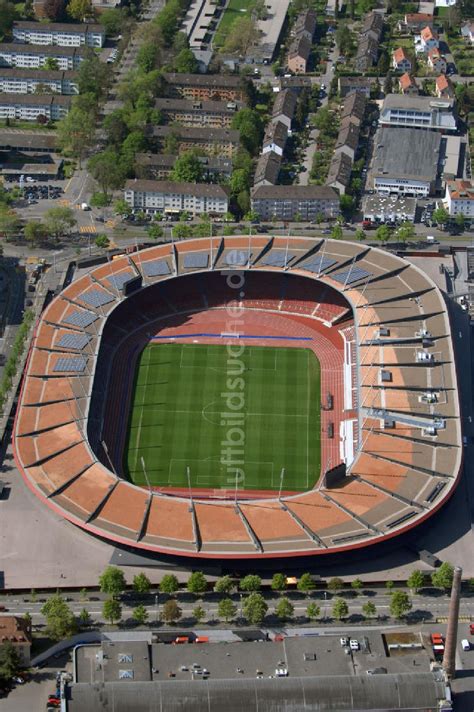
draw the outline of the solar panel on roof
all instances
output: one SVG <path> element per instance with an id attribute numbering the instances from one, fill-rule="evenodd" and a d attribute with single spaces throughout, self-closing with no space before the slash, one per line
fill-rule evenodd
<path id="1" fill-rule="evenodd" d="M 371 275 L 373 274 L 360 267 L 352 267 L 348 269 L 343 271 L 336 274 L 331 275 L 331 278 L 344 285 L 351 284 L 367 277 L 373 276 Z"/>
<path id="2" fill-rule="evenodd" d="M 193 268 L 206 268 L 208 264 L 209 258 L 209 254 L 202 252 L 197 253 L 188 253 L 184 255 L 183 263 L 183 267 L 188 269 Z"/>
<path id="3" fill-rule="evenodd" d="M 89 305 L 95 307 L 99 307 L 104 305 L 114 300 L 113 296 L 105 292 L 98 289 L 92 289 L 87 292 L 78 296 L 79 299 Z"/>
<path id="4" fill-rule="evenodd" d="M 110 276 L 107 280 L 111 286 L 117 289 L 117 290 L 121 290 L 124 285 L 136 276 L 131 272 L 122 272 L 122 273 L 115 275 Z"/>
<path id="5" fill-rule="evenodd" d="M 77 357 L 60 357 L 54 365 L 53 370 L 55 372 L 74 372 L 81 373 L 85 370 L 86 364 L 86 358 L 81 356 Z"/>
<path id="6" fill-rule="evenodd" d="M 262 258 L 262 264 L 265 265 L 279 267 L 284 267 L 295 257 L 295 253 L 286 253 L 286 251 L 281 250 L 279 251 L 273 251 L 269 253 Z"/>
<path id="7" fill-rule="evenodd" d="M 168 264 L 165 260 L 155 260 L 143 263 L 142 264 L 143 270 L 146 276 L 150 277 L 161 276 L 165 275 L 170 274 L 170 268 Z"/>
<path id="8" fill-rule="evenodd" d="M 314 258 L 302 265 L 304 269 L 318 274 L 322 272 L 337 263 L 337 260 L 325 257 L 322 255 L 316 255 Z"/>
<path id="9" fill-rule="evenodd" d="M 225 261 L 227 265 L 234 267 L 240 266 L 244 266 L 248 264 L 251 258 L 252 254 L 248 251 L 233 249 L 228 252 L 225 256 Z"/>
<path id="10" fill-rule="evenodd" d="M 91 338 L 89 335 L 85 334 L 65 333 L 58 342 L 57 345 L 62 347 L 75 349 L 80 350 L 84 348 L 87 345 Z"/>
<path id="11" fill-rule="evenodd" d="M 70 313 L 67 317 L 63 319 L 62 323 L 68 324 L 76 326 L 85 328 L 97 320 L 98 316 L 90 312 L 84 311 L 79 311 L 77 310 Z"/>

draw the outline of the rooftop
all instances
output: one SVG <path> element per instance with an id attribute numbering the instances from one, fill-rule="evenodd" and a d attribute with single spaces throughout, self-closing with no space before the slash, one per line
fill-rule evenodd
<path id="1" fill-rule="evenodd" d="M 227 193 L 223 187 L 215 184 L 195 183 L 133 179 L 125 182 L 125 191 L 162 193 L 187 194 L 202 197 L 227 198 Z"/>
<path id="2" fill-rule="evenodd" d="M 281 157 L 272 150 L 261 155 L 260 156 L 257 162 L 254 178 L 254 184 L 257 184 L 265 180 L 274 185 L 277 183 L 281 165 Z"/>
<path id="3" fill-rule="evenodd" d="M 451 198 L 455 199 L 474 200 L 474 185 L 472 181 L 468 181 L 460 179 L 452 180 L 446 182 L 447 189 L 450 191 Z"/>
<path id="4" fill-rule="evenodd" d="M 372 171 L 374 176 L 385 176 L 434 181 L 437 175 L 441 140 L 441 134 L 429 130 L 392 127 L 387 128 L 381 127 L 375 136 L 374 147 L 375 154 Z"/>
<path id="5" fill-rule="evenodd" d="M 184 112 L 194 110 L 200 110 L 204 112 L 219 113 L 227 114 L 234 113 L 243 107 L 243 102 L 231 102 L 212 100 L 197 100 L 181 98 L 159 98 L 155 100 L 155 107 L 160 110 L 165 109 L 172 111 L 179 111 Z"/>
<path id="6" fill-rule="evenodd" d="M 10 67 L 0 67 L 0 78 L 9 80 L 13 78 L 22 79 L 34 79 L 41 82 L 42 79 L 49 80 L 73 80 L 78 78 L 78 71 L 48 70 L 42 69 L 40 74 L 36 68 L 29 69 Z"/>
<path id="7" fill-rule="evenodd" d="M 0 618 L 0 643 L 8 640 L 13 643 L 17 642 L 27 642 L 31 643 L 31 634 L 27 632 L 27 628 L 26 624 L 22 618 L 14 616 L 6 616 L 2 615 Z"/>
<path id="8" fill-rule="evenodd" d="M 72 33 L 86 34 L 88 32 L 102 33 L 105 31 L 103 26 L 99 24 L 89 23 L 62 23 L 26 21 L 18 21 L 13 23 L 13 29 L 26 30 L 31 30 L 43 32 Z"/>
<path id="9" fill-rule="evenodd" d="M 404 60 L 409 60 L 409 58 L 406 53 L 403 47 L 399 47 L 393 52 L 393 56 L 394 60 L 398 63 Z"/>
<path id="10" fill-rule="evenodd" d="M 292 118 L 295 111 L 297 100 L 296 94 L 292 91 L 288 89 L 278 92 L 273 106 L 272 115 L 274 118 L 282 114 L 288 118 Z"/>
<path id="11" fill-rule="evenodd" d="M 225 141 L 229 141 L 235 144 L 239 144 L 240 136 L 239 131 L 233 129 L 197 127 L 171 126 L 152 126 L 151 129 L 152 136 L 159 138 L 174 134 L 179 138 L 183 138 L 197 141 L 201 140 L 205 140 L 213 142 Z"/>
<path id="12" fill-rule="evenodd" d="M 366 101 L 365 97 L 361 93 L 355 92 L 350 94 L 344 99 L 341 117 L 343 119 L 349 116 L 357 118 L 361 122 L 365 116 Z"/>
<path id="13" fill-rule="evenodd" d="M 252 193 L 253 199 L 266 200 L 264 199 L 273 200 L 273 199 L 280 200 L 338 200 L 338 194 L 334 189 L 328 186 L 308 185 L 276 185 L 274 186 L 257 186 L 253 188 Z"/>
<path id="14" fill-rule="evenodd" d="M 441 100 L 427 96 L 411 96 L 399 94 L 388 94 L 385 98 L 383 104 L 383 110 L 390 109 L 406 109 L 426 112 L 435 109 L 448 110 L 452 110 L 454 106 L 454 99 L 445 99 Z"/>
<path id="15" fill-rule="evenodd" d="M 302 59 L 308 60 L 311 52 L 312 44 L 305 35 L 299 35 L 292 41 L 289 48 L 288 54 L 289 58 L 298 56 L 304 58 Z"/>
<path id="16" fill-rule="evenodd" d="M 239 75 L 221 73 L 219 74 L 202 74 L 180 73 L 164 73 L 164 77 L 167 83 L 171 85 L 181 85 L 201 87 L 220 87 L 226 89 L 232 89 L 241 88 L 242 81 Z"/>
<path id="17" fill-rule="evenodd" d="M 352 160 L 346 153 L 340 152 L 333 157 L 330 166 L 326 183 L 330 185 L 335 182 L 340 183 L 345 186 L 349 186 L 352 169 Z"/>
<path id="18" fill-rule="evenodd" d="M 0 93 L 0 104 L 4 106 L 35 106 L 49 106 L 53 104 L 66 106 L 70 106 L 72 98 L 73 97 L 56 94 L 18 94 Z"/>
<path id="19" fill-rule="evenodd" d="M 399 80 L 399 84 L 403 91 L 411 87 L 415 87 L 418 88 L 416 83 L 414 79 L 410 74 L 406 72 L 401 76 Z"/>
<path id="20" fill-rule="evenodd" d="M 39 45 L 15 43 L 1 43 L 0 48 L 0 54 L 5 53 L 11 54 L 44 55 L 57 56 L 61 57 L 66 56 L 86 56 L 90 53 L 91 49 L 88 47 L 83 46 L 79 47 L 66 47 L 54 45 Z"/>

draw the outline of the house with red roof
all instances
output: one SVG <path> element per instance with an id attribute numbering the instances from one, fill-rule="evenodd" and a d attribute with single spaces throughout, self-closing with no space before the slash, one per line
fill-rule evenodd
<path id="1" fill-rule="evenodd" d="M 395 70 L 403 72 L 410 72 L 412 69 L 412 63 L 410 59 L 403 48 L 399 47 L 393 52 L 392 59 L 392 65 Z"/>
<path id="2" fill-rule="evenodd" d="M 419 95 L 419 89 L 413 77 L 407 72 L 399 78 L 399 88 L 402 94 L 413 95 Z"/>

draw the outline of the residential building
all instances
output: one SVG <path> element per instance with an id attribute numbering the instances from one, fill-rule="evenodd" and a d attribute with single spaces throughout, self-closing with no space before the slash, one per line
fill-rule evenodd
<path id="1" fill-rule="evenodd" d="M 399 23 L 399 30 L 407 30 L 413 33 L 419 33 L 426 27 L 433 28 L 434 21 L 433 18 L 433 14 L 423 13 L 413 13 L 409 14 L 405 14 L 404 20 Z"/>
<path id="2" fill-rule="evenodd" d="M 455 95 L 454 89 L 451 81 L 449 77 L 444 74 L 440 74 L 436 79 L 435 88 L 436 96 L 441 99 L 453 99 Z"/>
<path id="3" fill-rule="evenodd" d="M 12 644 L 19 657 L 21 666 L 29 667 L 30 663 L 30 656 L 32 641 L 31 630 L 23 618 L 15 616 L 3 615 L 0 618 L 0 647 L 9 641 Z"/>
<path id="4" fill-rule="evenodd" d="M 268 151 L 268 152 L 261 154 L 257 162 L 254 177 L 254 186 L 261 185 L 275 185 L 277 184 L 282 161 L 281 156 L 273 151 Z"/>
<path id="5" fill-rule="evenodd" d="M 193 215 L 205 213 L 211 215 L 224 215 L 228 210 L 228 194 L 222 186 L 210 184 L 197 184 L 193 183 L 143 180 L 136 179 L 125 182 L 124 197 L 129 206 L 135 211 L 144 211 L 148 213 L 177 213 L 185 211 Z"/>
<path id="6" fill-rule="evenodd" d="M 367 71 L 375 65 L 378 59 L 379 45 L 379 41 L 369 36 L 363 36 L 359 41 L 356 55 L 354 61 L 355 70 L 362 72 Z"/>
<path id="7" fill-rule="evenodd" d="M 160 98 L 155 101 L 155 108 L 160 111 L 163 118 L 166 123 L 176 122 L 183 126 L 192 127 L 230 128 L 231 124 L 236 112 L 244 106 L 242 102 L 206 100 L 197 100 L 177 98 Z"/>
<path id="8" fill-rule="evenodd" d="M 438 48 L 434 48 L 428 51 L 428 58 L 427 62 L 429 67 L 437 74 L 441 74 L 446 72 L 447 66 L 446 58 L 441 54 Z"/>
<path id="9" fill-rule="evenodd" d="M 364 119 L 366 106 L 366 101 L 365 96 L 359 93 L 354 93 L 345 98 L 342 106 L 341 115 L 341 123 L 348 117 L 350 117 L 352 121 L 360 125 Z"/>
<path id="10" fill-rule="evenodd" d="M 441 168 L 441 134 L 430 130 L 418 130 L 407 128 L 389 128 L 383 127 L 378 130 L 374 140 L 374 154 L 369 176 L 369 184 L 378 194 L 389 195 L 402 195 L 414 197 L 427 197 L 434 194 L 439 186 L 437 181 Z"/>
<path id="11" fill-rule="evenodd" d="M 379 122 L 382 126 L 408 127 L 434 129 L 443 132 L 457 131 L 454 101 L 450 99 L 436 99 L 431 97 L 413 96 L 407 96 L 396 94 L 388 94 L 385 99 L 380 113 Z"/>
<path id="12" fill-rule="evenodd" d="M 420 37 L 420 41 L 417 47 L 417 51 L 425 52 L 426 54 L 430 50 L 434 48 L 439 48 L 439 39 L 435 31 L 430 27 L 428 26 L 421 30 Z"/>
<path id="13" fill-rule="evenodd" d="M 345 152 L 340 152 L 333 156 L 330 166 L 326 183 L 329 186 L 335 188 L 341 196 L 345 193 L 350 183 L 353 163 L 352 159 Z"/>
<path id="14" fill-rule="evenodd" d="M 288 136 L 288 130 L 286 125 L 280 121 L 269 122 L 266 128 L 263 141 L 262 150 L 262 154 L 272 151 L 281 156 L 283 155 L 285 149 Z"/>
<path id="15" fill-rule="evenodd" d="M 94 48 L 99 47 L 103 47 L 105 40 L 105 30 L 103 26 L 96 24 L 90 24 L 84 23 L 78 24 L 44 23 L 25 21 L 13 23 L 12 33 L 14 41 L 30 44 L 39 45 L 55 45 L 63 47 L 77 47 L 85 45 Z"/>
<path id="16" fill-rule="evenodd" d="M 207 74 L 171 73 L 164 73 L 164 78 L 166 82 L 168 96 L 173 97 L 197 100 L 238 101 L 246 102 L 246 95 L 244 86 L 241 77 L 237 75 L 227 74 L 222 73 L 211 75 Z"/>
<path id="17" fill-rule="evenodd" d="M 461 27 L 461 35 L 469 44 L 474 44 L 474 22 L 469 21 Z"/>
<path id="18" fill-rule="evenodd" d="M 290 89 L 297 94 L 301 93 L 305 89 L 310 91 L 312 86 L 310 77 L 299 75 L 297 76 L 293 76 L 281 77 L 279 80 L 279 86 L 281 90 Z"/>
<path id="19" fill-rule="evenodd" d="M 273 106 L 272 113 L 272 122 L 280 122 L 286 125 L 287 129 L 290 130 L 297 103 L 297 99 L 296 95 L 293 91 L 286 89 L 288 90 L 283 90 L 277 93 Z"/>
<path id="20" fill-rule="evenodd" d="M 296 74 L 303 74 L 307 72 L 309 59 L 311 52 L 312 44 L 304 34 L 295 38 L 290 45 L 288 53 L 287 64 L 288 70 Z"/>
<path id="21" fill-rule="evenodd" d="M 457 0 L 435 0 L 435 4 L 436 8 L 446 8 L 453 7 L 457 4 Z"/>
<path id="22" fill-rule="evenodd" d="M 333 188 L 326 186 L 309 185 L 305 186 L 301 185 L 263 185 L 252 188 L 251 197 L 252 210 L 256 212 L 262 220 L 277 219 L 288 221 L 297 218 L 307 221 L 315 219 L 318 214 L 322 214 L 325 218 L 335 218 L 339 213 L 339 195 Z"/>
<path id="23" fill-rule="evenodd" d="M 179 154 L 194 148 L 198 149 L 210 155 L 219 156 L 227 158 L 231 158 L 238 148 L 240 136 L 238 131 L 229 129 L 170 126 L 154 126 L 149 128 L 149 135 L 155 140 L 158 149 L 164 150 L 167 138 L 175 137 L 177 141 Z"/>
<path id="24" fill-rule="evenodd" d="M 383 31 L 383 17 L 382 13 L 375 11 L 371 11 L 366 16 L 358 35 L 362 37 L 370 36 L 378 42 L 380 41 Z"/>
<path id="25" fill-rule="evenodd" d="M 71 97 L 60 95 L 29 94 L 25 95 L 13 94 L 0 94 L 0 119 L 5 120 L 5 119 L 29 121 L 56 121 L 62 118 L 68 113 L 71 103 Z"/>
<path id="26" fill-rule="evenodd" d="M 159 153 L 161 154 L 137 153 L 135 163 L 135 172 L 137 176 L 144 179 L 159 180 L 164 180 L 168 179 L 173 169 L 176 159 L 175 155 Z M 229 158 L 198 156 L 200 162 L 202 166 L 203 178 L 204 182 L 217 182 L 223 179 L 230 179 L 232 172 L 232 160 Z"/>
<path id="27" fill-rule="evenodd" d="M 294 24 L 293 29 L 294 36 L 305 36 L 312 43 L 316 28 L 316 13 L 314 9 L 308 9 L 299 14 Z"/>
<path id="28" fill-rule="evenodd" d="M 399 78 L 399 88 L 402 94 L 409 95 L 419 95 L 419 89 L 414 78 L 410 74 L 406 73 Z"/>
<path id="29" fill-rule="evenodd" d="M 373 81 L 370 77 L 355 76 L 351 77 L 338 77 L 338 92 L 341 98 L 345 98 L 348 94 L 357 93 L 363 94 L 366 98 L 370 98 L 370 93 Z"/>
<path id="30" fill-rule="evenodd" d="M 0 93 L 27 94 L 38 93 L 42 91 L 50 93 L 69 95 L 79 94 L 77 72 L 69 71 L 52 71 L 44 70 L 40 71 L 29 69 L 21 69 L 0 67 Z"/>
<path id="31" fill-rule="evenodd" d="M 392 59 L 392 67 L 396 70 L 404 73 L 407 72 L 411 72 L 412 67 L 412 63 L 409 57 L 406 53 L 403 47 L 399 47 L 393 52 Z"/>
<path id="32" fill-rule="evenodd" d="M 339 132 L 334 149 L 334 154 L 345 153 L 353 162 L 355 158 L 358 146 L 360 131 L 360 124 L 358 120 L 349 116 L 342 120 Z"/>
<path id="33" fill-rule="evenodd" d="M 290 0 L 265 0 L 265 6 L 266 12 L 264 16 L 256 22 L 259 38 L 258 43 L 248 51 L 252 55 L 248 58 L 253 60 L 254 62 L 268 64 L 272 62 L 280 48 L 280 40 L 286 19 Z"/>
<path id="34" fill-rule="evenodd" d="M 474 218 L 474 183 L 470 181 L 459 179 L 446 181 L 446 193 L 443 202 L 450 216 L 455 216 L 461 214 L 468 218 Z"/>
<path id="35" fill-rule="evenodd" d="M 362 207 L 364 220 L 369 220 L 376 222 L 415 221 L 417 202 L 416 198 L 410 197 L 402 197 L 386 195 L 369 195 L 364 198 Z"/>
<path id="36" fill-rule="evenodd" d="M 58 69 L 62 71 L 77 70 L 81 62 L 86 57 L 89 50 L 84 47 L 72 47 L 40 46 L 9 43 L 0 43 L 0 67 L 33 68 L 39 69 L 43 67 L 48 58 L 55 59 L 58 65 Z"/>
<path id="37" fill-rule="evenodd" d="M 335 18 L 336 14 L 337 4 L 337 0 L 327 0 L 327 2 L 324 14 L 326 15 L 324 16 Z"/>

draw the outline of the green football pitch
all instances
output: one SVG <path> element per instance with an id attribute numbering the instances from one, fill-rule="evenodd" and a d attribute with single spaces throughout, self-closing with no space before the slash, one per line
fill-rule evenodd
<path id="1" fill-rule="evenodd" d="M 159 487 L 188 487 L 187 467 L 192 488 L 235 489 L 237 476 L 239 489 L 278 490 L 284 467 L 283 490 L 301 491 L 313 487 L 320 473 L 320 365 L 314 353 L 309 349 L 250 346 L 240 347 L 242 354 L 231 356 L 226 345 L 210 345 L 168 343 L 148 345 L 142 353 L 136 369 L 124 459 L 125 473 L 135 484 Z"/>

